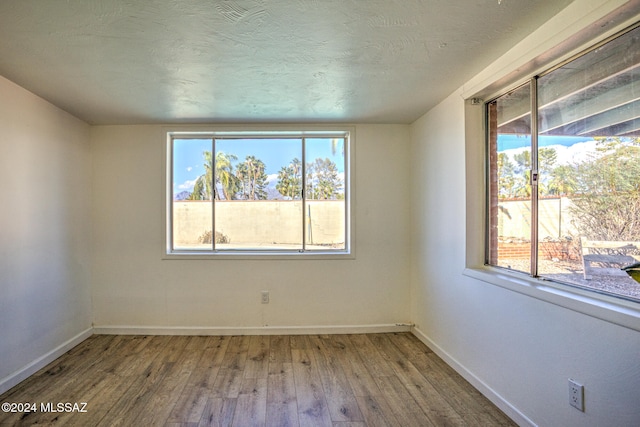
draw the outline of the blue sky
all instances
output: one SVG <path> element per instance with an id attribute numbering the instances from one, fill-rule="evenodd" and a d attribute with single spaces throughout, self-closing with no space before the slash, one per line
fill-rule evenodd
<path id="1" fill-rule="evenodd" d="M 556 153 L 556 164 L 561 165 L 573 165 L 592 160 L 599 154 L 597 150 L 599 143 L 591 137 L 573 136 L 539 136 L 539 143 L 540 147 L 553 147 Z M 498 136 L 498 152 L 505 153 L 511 157 L 527 149 L 530 149 L 530 136 L 503 135 L 503 134 Z"/>
<path id="2" fill-rule="evenodd" d="M 300 139 L 229 139 L 216 141 L 216 150 L 237 156 L 237 163 L 243 162 L 247 155 L 252 155 L 266 163 L 266 175 L 276 175 L 282 167 L 287 165 L 295 158 L 302 159 Z M 203 151 L 211 151 L 211 139 L 175 139 L 174 144 L 173 163 L 174 195 L 183 191 L 192 191 L 194 181 L 204 173 L 204 165 Z M 306 159 L 308 163 L 316 158 L 329 158 L 336 164 L 339 173 L 344 173 L 344 159 L 341 139 L 334 155 L 331 149 L 331 139 L 306 139 Z M 275 185 L 275 179 L 271 179 L 270 186 Z"/>
<path id="3" fill-rule="evenodd" d="M 530 146 L 530 135 L 499 134 L 497 143 L 498 143 L 497 151 L 500 152 L 509 149 L 519 148 L 527 146 Z M 538 138 L 538 143 L 540 147 L 554 145 L 571 146 L 577 143 L 594 140 L 590 137 L 570 136 L 554 136 L 540 135 Z"/>

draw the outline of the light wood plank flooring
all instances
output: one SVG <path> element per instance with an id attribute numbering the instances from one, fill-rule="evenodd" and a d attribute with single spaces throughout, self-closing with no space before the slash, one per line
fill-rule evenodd
<path id="1" fill-rule="evenodd" d="M 389 426 L 513 426 L 513 422 L 410 333 L 302 336 L 122 336 L 94 335 L 28 379 L 0 396 L 0 402 L 36 403 L 37 412 L 20 414 L 0 412 L 0 425 L 141 426 Z M 86 402 L 86 412 L 60 412 L 42 411 L 66 402 L 73 404 Z"/>

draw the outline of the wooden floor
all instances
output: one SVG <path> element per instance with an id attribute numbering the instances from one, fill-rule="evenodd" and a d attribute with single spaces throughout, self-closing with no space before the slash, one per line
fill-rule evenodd
<path id="1" fill-rule="evenodd" d="M 388 334 L 302 336 L 119 336 L 95 335 L 12 389 L 0 396 L 0 402 L 35 404 L 36 413 L 0 413 L 0 425 L 155 426 L 299 426 L 475 426 L 516 425 L 410 333 Z"/>

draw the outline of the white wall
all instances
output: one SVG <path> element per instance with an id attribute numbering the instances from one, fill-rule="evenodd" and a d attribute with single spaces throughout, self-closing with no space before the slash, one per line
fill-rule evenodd
<path id="1" fill-rule="evenodd" d="M 169 327 L 206 328 L 213 330 L 271 327 L 370 325 L 385 325 L 409 321 L 409 237 L 408 125 L 357 125 L 356 130 L 355 176 L 356 190 L 355 211 L 356 259 L 347 260 L 162 260 L 163 234 L 164 185 L 162 173 L 165 142 L 162 126 L 99 126 L 91 129 L 93 163 L 93 275 L 92 286 L 94 321 L 97 328 L 123 331 L 122 327 L 155 328 Z M 260 290 L 270 290 L 271 302 L 265 305 L 260 303 Z M 379 203 L 382 196 L 387 202 Z"/>
<path id="2" fill-rule="evenodd" d="M 31 373 L 44 362 L 83 338 L 91 328 L 90 279 L 90 163 L 89 126 L 0 76 L 0 179 L 2 190 L 2 207 L 0 211 L 0 335 L 0 393 Z"/>
<path id="3" fill-rule="evenodd" d="M 412 125 L 412 227 L 411 314 L 419 336 L 520 423 L 547 426 L 631 426 L 640 424 L 640 328 L 628 328 L 462 274 L 468 261 L 472 265 L 482 257 L 483 164 L 482 129 L 477 120 L 482 114 L 478 107 L 465 106 L 462 89 L 450 96 Z M 568 378 L 574 378 L 585 386 L 585 413 L 580 412 L 568 405 Z"/>
<path id="4" fill-rule="evenodd" d="M 358 125 L 356 155 L 356 260 L 163 260 L 163 139 L 162 126 L 88 126 L 0 77 L 0 123 L 2 127 L 0 177 L 3 184 L 3 207 L 0 211 L 0 275 L 2 294 L 0 303 L 0 392 L 85 335 L 93 320 L 98 329 L 167 330 L 178 326 L 194 332 L 199 327 L 220 331 L 246 328 L 310 326 L 379 325 L 415 321 L 416 333 L 520 422 L 547 425 L 635 425 L 640 418 L 640 332 L 463 275 L 468 255 L 483 245 L 469 237 L 469 229 L 482 230 L 482 146 L 465 146 L 465 107 L 459 90 L 412 125 Z M 567 379 L 571 376 L 585 385 L 587 411 L 582 414 L 568 405 Z M 465 86 L 468 93 L 485 86 L 496 72 L 495 66 Z M 575 0 L 576 10 L 594 11 L 586 7 L 624 1 Z M 271 304 L 260 305 L 260 290 L 271 291 Z M 497 68 L 501 77 L 509 76 L 509 70 Z M 579 22 L 579 12 L 567 15 Z"/>

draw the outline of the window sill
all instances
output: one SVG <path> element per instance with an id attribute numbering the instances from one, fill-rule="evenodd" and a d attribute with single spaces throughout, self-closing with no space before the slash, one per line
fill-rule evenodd
<path id="1" fill-rule="evenodd" d="M 463 275 L 516 292 L 602 320 L 635 330 L 640 332 L 640 304 L 625 300 L 598 294 L 538 278 L 534 278 L 521 274 L 508 272 L 488 266 L 465 268 Z"/>
<path id="2" fill-rule="evenodd" d="M 355 253 L 333 251 L 335 252 L 276 252 L 246 251 L 238 252 L 223 251 L 219 252 L 185 252 L 163 253 L 162 260 L 298 260 L 350 260 L 355 259 Z"/>

